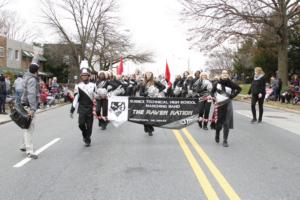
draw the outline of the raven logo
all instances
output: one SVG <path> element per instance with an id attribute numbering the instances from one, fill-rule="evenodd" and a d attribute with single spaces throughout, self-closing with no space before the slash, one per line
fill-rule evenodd
<path id="1" fill-rule="evenodd" d="M 114 112 L 117 117 L 119 117 L 121 114 L 125 109 L 125 102 L 111 102 L 111 106 L 110 109 Z"/>

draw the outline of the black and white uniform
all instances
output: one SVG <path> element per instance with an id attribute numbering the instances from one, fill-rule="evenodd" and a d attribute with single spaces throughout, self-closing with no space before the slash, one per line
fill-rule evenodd
<path id="1" fill-rule="evenodd" d="M 90 143 L 90 138 L 92 133 L 93 121 L 93 102 L 95 95 L 96 91 L 96 87 L 95 83 L 88 82 L 88 83 L 81 82 L 75 86 L 75 96 L 71 109 L 71 114 L 72 112 L 73 114 L 78 103 L 79 104 L 78 109 L 79 118 L 78 119 L 79 127 L 82 132 L 82 134 L 83 138 L 86 143 Z"/>
<path id="2" fill-rule="evenodd" d="M 154 85 L 150 85 L 148 84 L 141 86 L 140 91 L 140 96 L 149 97 L 158 97 L 160 92 L 161 92 L 167 87 L 160 82 L 155 80 Z M 145 124 L 144 127 L 144 131 L 150 135 L 148 136 L 152 136 L 152 133 L 154 130 L 153 126 L 150 124 Z"/>
<path id="3" fill-rule="evenodd" d="M 216 133 L 216 138 L 219 138 L 219 135 L 222 128 L 223 128 L 223 144 L 225 143 L 227 144 L 228 135 L 229 133 L 229 129 L 233 129 L 233 114 L 232 99 L 240 93 L 241 89 L 238 85 L 234 83 L 229 79 L 221 79 L 214 85 L 211 92 L 211 96 L 213 96 L 216 100 L 217 112 Z"/>
<path id="4" fill-rule="evenodd" d="M 208 125 L 210 111 L 211 105 L 211 99 L 208 98 L 210 95 L 212 88 L 212 83 L 208 80 L 201 80 L 199 79 L 196 89 L 196 92 L 200 99 L 200 105 L 199 116 L 199 120 L 198 122 L 201 129 L 203 124 L 203 128 L 207 129 L 207 123 Z"/>
<path id="5" fill-rule="evenodd" d="M 183 79 L 176 79 L 173 84 L 173 93 L 174 97 L 182 97 L 182 96 L 184 81 Z"/>
<path id="6" fill-rule="evenodd" d="M 108 87 L 107 85 L 108 96 L 120 96 L 125 94 L 125 90 L 121 82 L 121 81 L 114 79 L 112 80 L 108 80 Z"/>
<path id="7" fill-rule="evenodd" d="M 96 114 L 98 118 L 99 126 L 100 128 L 101 126 L 102 130 L 105 130 L 108 123 L 107 117 L 108 111 L 108 106 L 107 91 L 108 81 L 106 80 L 101 80 L 97 82 L 96 102 Z"/>

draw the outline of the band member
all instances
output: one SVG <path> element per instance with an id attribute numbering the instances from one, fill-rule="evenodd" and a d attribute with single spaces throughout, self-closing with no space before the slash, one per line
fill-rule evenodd
<path id="1" fill-rule="evenodd" d="M 241 89 L 238 85 L 234 83 L 230 80 L 229 75 L 227 70 L 223 70 L 221 76 L 220 80 L 214 85 L 211 92 L 211 96 L 215 97 L 216 101 L 217 111 L 217 116 L 216 131 L 215 140 L 218 144 L 220 139 L 219 137 L 221 129 L 223 128 L 223 145 L 224 147 L 228 147 L 228 141 L 229 129 L 233 129 L 233 114 L 232 99 L 240 93 Z"/>
<path id="2" fill-rule="evenodd" d="M 97 85 L 96 104 L 96 113 L 98 118 L 99 124 L 99 128 L 100 126 L 102 130 L 105 130 L 107 126 L 108 122 L 107 116 L 108 112 L 108 107 L 107 90 L 108 82 L 107 77 L 108 79 L 108 74 L 104 71 L 99 71 L 98 76 L 98 80 L 96 84 Z"/>
<path id="3" fill-rule="evenodd" d="M 173 84 L 173 91 L 174 97 L 181 97 L 182 93 L 183 85 L 184 82 L 180 75 L 177 75 Z"/>
<path id="4" fill-rule="evenodd" d="M 155 82 L 154 77 L 152 72 L 146 72 L 145 75 L 145 81 L 143 85 L 140 90 L 140 96 L 149 97 L 158 97 L 160 92 L 162 92 L 165 88 L 165 86 L 158 81 L 156 81 Z M 154 135 L 153 134 L 154 129 L 152 125 L 150 124 L 145 124 L 144 127 L 144 131 L 150 136 Z"/>
<path id="5" fill-rule="evenodd" d="M 200 128 L 202 128 L 202 125 L 204 130 L 208 130 L 207 126 L 209 119 L 210 110 L 211 106 L 211 98 L 210 94 L 212 89 L 212 83 L 208 80 L 208 76 L 206 72 L 202 72 L 200 76 L 200 80 L 198 84 L 197 90 L 196 90 L 200 98 L 200 102 L 199 119 L 198 123 Z"/>
<path id="6" fill-rule="evenodd" d="M 38 159 L 38 155 L 34 154 L 33 151 L 33 134 L 35 127 L 35 113 L 38 107 L 40 93 L 39 92 L 39 81 L 38 74 L 39 66 L 37 62 L 33 62 L 29 67 L 29 72 L 25 73 L 24 77 L 23 78 L 23 93 L 21 99 L 21 104 L 24 105 L 28 106 L 30 110 L 28 114 L 32 119 L 31 123 L 28 129 L 25 130 L 23 139 L 23 143 L 20 148 L 21 151 L 26 151 L 27 158 L 28 157 L 34 159 Z"/>
<path id="7" fill-rule="evenodd" d="M 121 75 L 114 76 L 112 72 L 109 72 L 109 77 L 107 89 L 108 93 L 108 96 L 120 96 L 125 94 L 125 90 L 121 82 L 121 77 L 122 79 Z"/>
<path id="8" fill-rule="evenodd" d="M 251 106 L 253 118 L 251 121 L 251 123 L 253 123 L 257 121 L 256 114 L 256 109 L 255 107 L 257 102 L 258 102 L 259 108 L 259 114 L 258 123 L 262 122 L 263 110 L 263 105 L 266 93 L 265 87 L 266 89 L 266 83 L 263 70 L 259 67 L 256 67 L 254 71 L 255 72 L 254 79 L 252 83 L 248 93 L 250 95 L 251 93 Z"/>
<path id="9" fill-rule="evenodd" d="M 95 83 L 91 83 L 89 80 L 90 77 L 90 73 L 88 68 L 85 68 L 81 69 L 81 75 L 80 73 L 81 82 L 75 86 L 75 90 L 74 93 L 75 97 L 71 108 L 71 118 L 73 118 L 73 114 L 75 110 L 77 104 L 79 104 L 78 109 L 79 119 L 78 117 L 79 127 L 82 132 L 83 140 L 86 146 L 90 146 L 91 140 L 92 131 L 93 123 L 93 102 L 95 95 L 96 91 L 96 87 Z"/>

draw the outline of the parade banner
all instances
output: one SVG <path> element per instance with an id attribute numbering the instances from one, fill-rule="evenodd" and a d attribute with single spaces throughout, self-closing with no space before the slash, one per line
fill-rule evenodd
<path id="1" fill-rule="evenodd" d="M 128 97 L 117 96 L 113 96 L 109 98 L 108 99 L 108 118 L 112 123 L 113 125 L 117 127 L 128 120 Z"/>
<path id="2" fill-rule="evenodd" d="M 141 124 L 147 124 L 158 127 L 163 128 L 176 129 L 180 129 L 190 125 L 198 120 L 199 108 L 198 99 L 190 98 L 153 98 L 133 97 L 129 97 L 128 117 L 128 121 Z"/>

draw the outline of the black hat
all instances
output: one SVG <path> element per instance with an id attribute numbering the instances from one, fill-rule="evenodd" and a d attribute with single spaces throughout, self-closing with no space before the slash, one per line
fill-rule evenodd
<path id="1" fill-rule="evenodd" d="M 39 67 L 39 65 L 35 63 L 31 63 L 33 64 L 30 64 L 29 68 L 29 72 L 34 74 L 35 73 L 38 71 Z"/>

